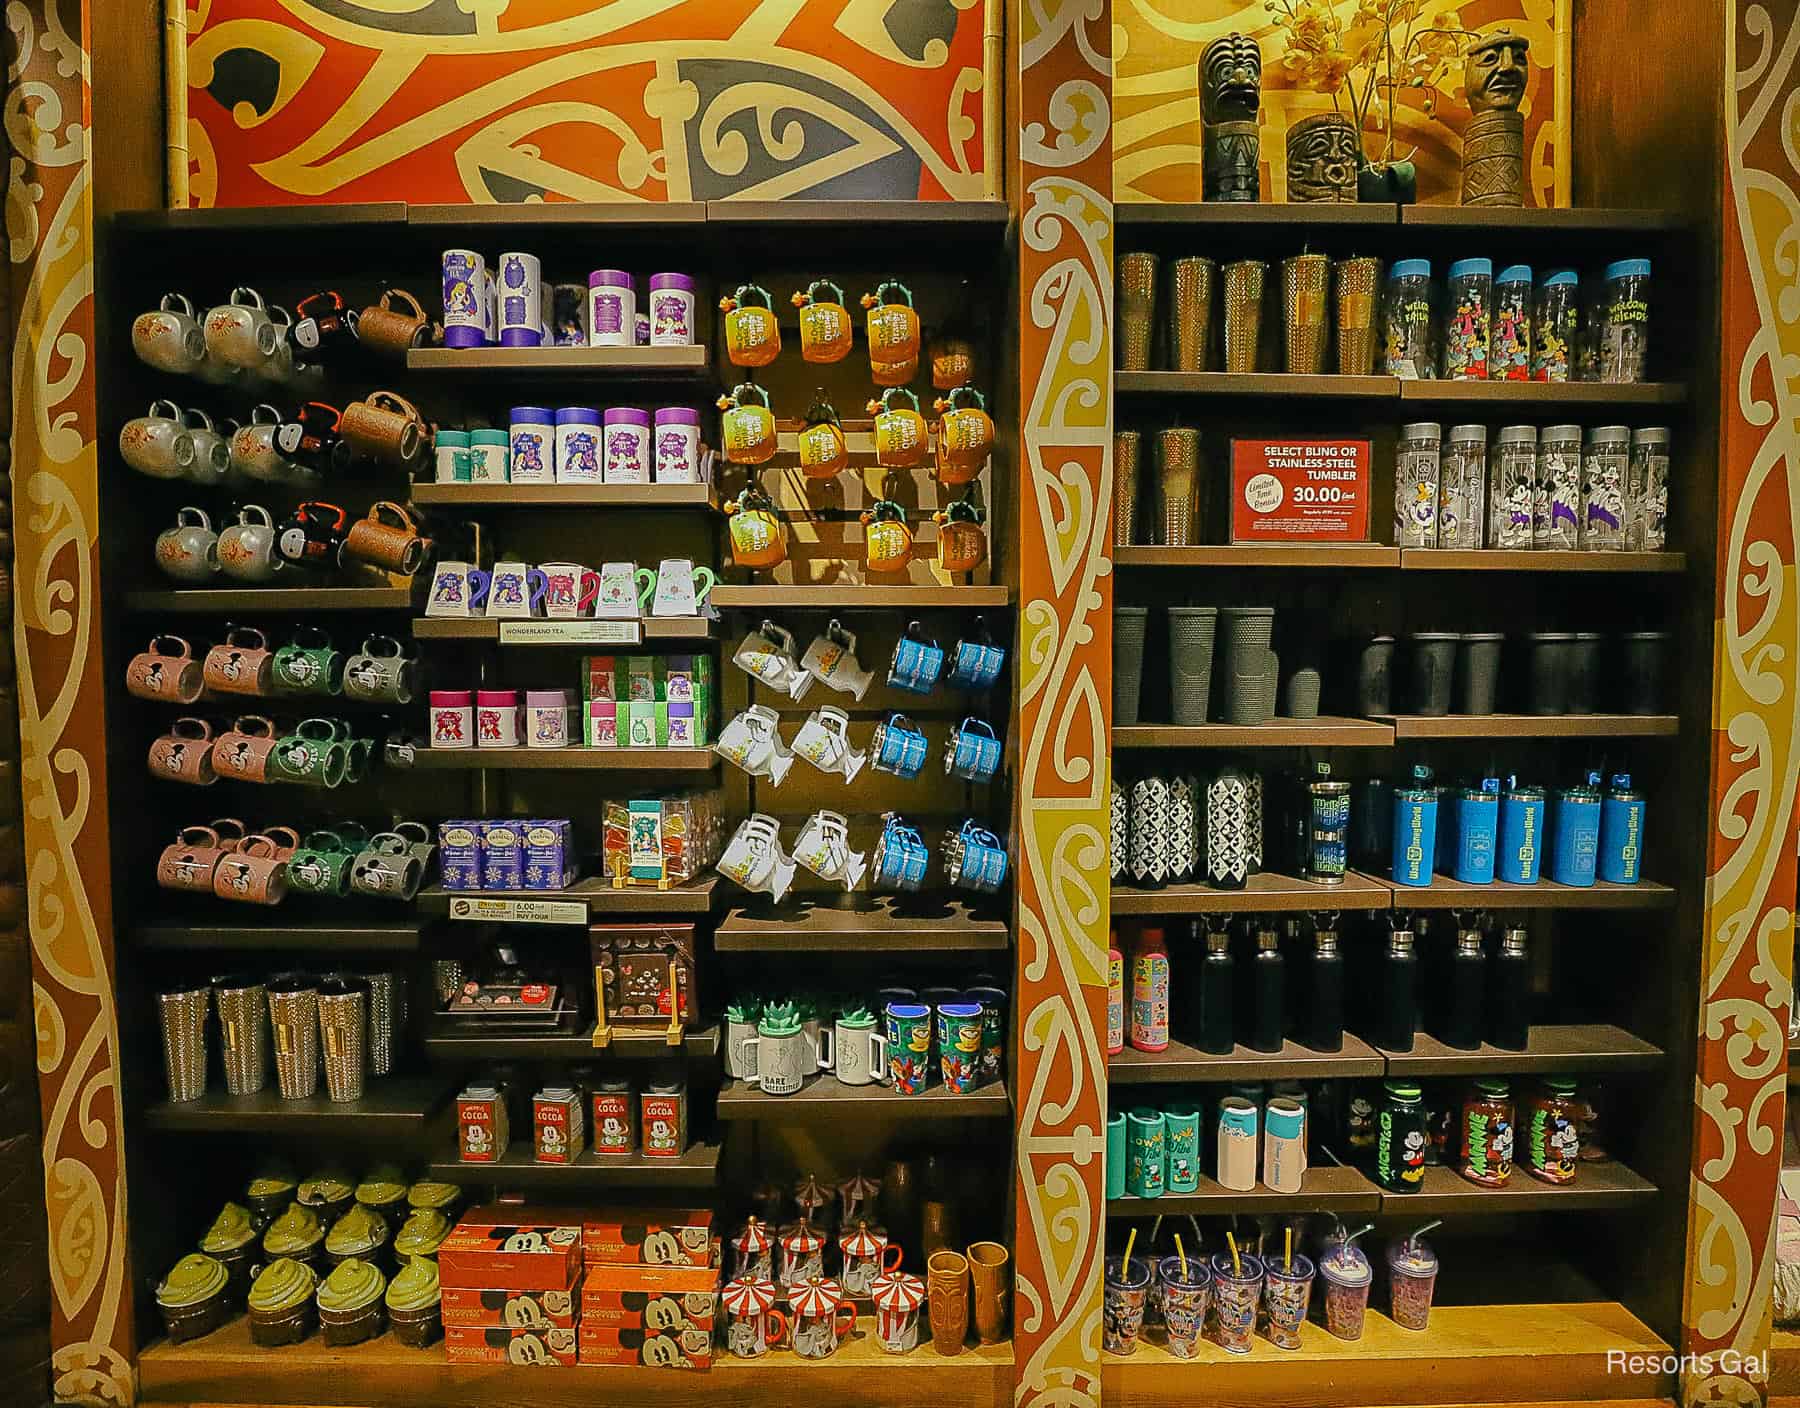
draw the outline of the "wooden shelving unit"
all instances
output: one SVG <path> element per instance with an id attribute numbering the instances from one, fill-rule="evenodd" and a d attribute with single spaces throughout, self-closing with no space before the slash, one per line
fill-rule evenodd
<path id="1" fill-rule="evenodd" d="M 1599 207 L 1541 207 L 1503 208 L 1441 204 L 1410 204 L 1398 207 L 1400 224 L 1410 229 L 1562 237 L 1574 235 L 1667 236 L 1691 233 L 1695 223 L 1685 214 L 1665 210 Z"/>
<path id="2" fill-rule="evenodd" d="M 489 922 L 491 917 L 481 912 L 479 901 L 577 903 L 585 908 L 588 918 L 633 915 L 672 914 L 690 915 L 710 913 L 721 881 L 716 874 L 708 874 L 688 883 L 665 890 L 652 887 L 632 886 L 616 888 L 603 878 L 589 877 L 564 890 L 503 892 L 450 891 L 434 885 L 421 891 L 415 902 L 419 912 L 446 916 L 451 919 Z"/>
<path id="3" fill-rule="evenodd" d="M 318 586 L 292 587 L 258 586 L 128 591 L 124 596 L 127 610 L 142 613 L 212 614 L 406 610 L 412 607 L 414 592 L 410 586 Z"/>
<path id="4" fill-rule="evenodd" d="M 710 373 L 710 349 L 702 344 L 668 347 L 548 347 L 414 348 L 406 353 L 406 371 L 415 374 L 522 377 L 548 381 L 582 378 L 657 380 L 699 378 Z"/>
<path id="5" fill-rule="evenodd" d="M 1304 546 L 1249 544 L 1178 546 L 1135 545 L 1114 547 L 1112 560 L 1117 568 L 1265 568 L 1343 570 L 1395 569 L 1401 567 L 1402 549 L 1378 543 L 1352 543 L 1339 545 Z"/>
<path id="6" fill-rule="evenodd" d="M 527 203 L 489 204 L 402 204 L 405 221 L 410 226 L 427 228 L 434 236 L 446 228 L 543 230 L 546 234 L 570 234 L 585 229 L 614 233 L 641 231 L 653 234 L 667 233 L 690 239 L 707 220 L 707 202 L 604 202 L 535 201 Z"/>
<path id="7" fill-rule="evenodd" d="M 1514 1075 L 1565 1073 L 1592 1075 L 1628 1073 L 1653 1069 L 1665 1059 L 1664 1050 L 1611 1024 L 1541 1024 L 1530 1027 L 1528 1045 L 1522 1052 L 1484 1044 L 1472 1051 L 1450 1047 L 1427 1033 L 1419 1033 L 1410 1052 L 1377 1050 L 1388 1075 L 1429 1078 L 1491 1074 Z"/>
<path id="8" fill-rule="evenodd" d="M 715 929 L 714 944 L 719 952 L 884 952 L 948 953 L 1005 950 L 1009 943 L 1009 925 L 998 914 L 975 911 L 963 899 L 925 896 L 908 898 L 858 896 L 863 903 L 853 909 L 803 898 L 770 912 L 735 906 Z"/>
<path id="9" fill-rule="evenodd" d="M 604 748 L 572 746 L 558 749 L 502 748 L 456 750 L 422 748 L 415 753 L 415 770 L 491 771 L 514 770 L 560 771 L 592 770 L 662 772 L 711 772 L 719 766 L 720 758 L 709 748 Z"/>
<path id="10" fill-rule="evenodd" d="M 1537 885 L 1514 885 L 1498 882 L 1488 885 L 1467 884 L 1438 874 L 1429 886 L 1391 885 L 1393 907 L 1399 909 L 1649 909 L 1673 907 L 1677 896 L 1672 888 L 1647 880 L 1631 885 L 1613 885 L 1598 880 L 1592 887 L 1572 887 L 1542 879 Z"/>
<path id="11" fill-rule="evenodd" d="M 1114 915 L 1241 913 L 1287 912 L 1327 909 L 1342 910 L 1389 908 L 1392 901 L 1390 886 L 1354 872 L 1347 875 L 1342 884 L 1326 886 L 1268 872 L 1252 875 L 1242 890 L 1221 890 L 1201 885 L 1171 886 L 1161 890 L 1112 889 L 1111 906 Z"/>
<path id="12" fill-rule="evenodd" d="M 1152 371 L 1115 371 L 1114 388 L 1123 396 L 1227 397 L 1240 398 L 1301 397 L 1318 401 L 1366 401 L 1398 399 L 1400 382 L 1391 376 L 1305 375 L 1270 372 L 1247 373 Z"/>
<path id="13" fill-rule="evenodd" d="M 427 1176 L 464 1185 L 492 1184 L 501 1189 L 540 1190 L 582 1197 L 591 1190 L 676 1188 L 685 1189 L 711 1189 L 717 1182 L 720 1148 L 716 1141 L 696 1141 L 678 1158 L 649 1157 L 642 1155 L 600 1155 L 586 1149 L 573 1163 L 562 1165 L 536 1162 L 527 1136 L 516 1140 L 497 1163 L 469 1163 L 454 1159 L 433 1160 L 427 1167 Z"/>
<path id="14" fill-rule="evenodd" d="M 1115 726 L 1112 735 L 1114 749 L 1225 748 L 1375 748 L 1392 746 L 1396 730 L 1388 721 L 1322 715 L 1307 721 L 1278 717 L 1266 724 L 1247 726 L 1213 723 L 1198 726 L 1142 725 Z"/>
<path id="15" fill-rule="evenodd" d="M 1673 715 L 1597 714 L 1536 715 L 1523 714 L 1453 715 L 1439 716 L 1376 716 L 1391 727 L 1396 740 L 1448 738 L 1546 738 L 1671 737 L 1679 733 L 1680 719 Z"/>
<path id="16" fill-rule="evenodd" d="M 1382 1194 L 1381 1209 L 1385 1215 L 1475 1215 L 1500 1216 L 1523 1212 L 1575 1213 L 1622 1209 L 1638 1206 L 1659 1196 L 1657 1188 L 1620 1163 L 1604 1161 L 1580 1164 L 1575 1182 L 1560 1187 L 1540 1182 L 1518 1165 L 1505 1186 L 1490 1188 L 1474 1184 L 1449 1167 L 1427 1167 L 1420 1191 L 1412 1194 Z"/>
<path id="17" fill-rule="evenodd" d="M 1266 201 L 1252 203 L 1120 201 L 1114 208 L 1117 227 L 1123 231 L 1149 233 L 1166 226 L 1183 232 L 1194 227 L 1219 231 L 1244 230 L 1252 234 L 1293 226 L 1304 226 L 1311 230 L 1326 228 L 1362 231 L 1398 225 L 1401 207 L 1388 203 L 1286 203 Z"/>
<path id="18" fill-rule="evenodd" d="M 1309 1168 L 1304 1175 L 1299 1193 L 1280 1193 L 1262 1186 L 1246 1191 L 1226 1189 L 1210 1178 L 1202 1178 L 1195 1193 L 1168 1193 L 1156 1198 L 1123 1197 L 1107 1199 L 1109 1215 L 1129 1217 L 1192 1214 L 1200 1216 L 1293 1211 L 1376 1212 L 1382 1204 L 1381 1190 L 1357 1169 L 1339 1166 Z"/>
<path id="19" fill-rule="evenodd" d="M 811 1079 L 798 1093 L 775 1097 L 736 1081 L 727 1081 L 719 1093 L 717 1108 L 719 1120 L 778 1120 L 794 1122 L 834 1122 L 841 1119 L 876 1118 L 893 1121 L 956 1118 L 1008 1118 L 1011 1107 L 1004 1081 L 992 1082 L 967 1093 L 954 1093 L 937 1083 L 917 1095 L 898 1094 L 884 1085 L 849 1086 L 827 1074 Z"/>
<path id="20" fill-rule="evenodd" d="M 1388 1067 L 1383 1055 L 1352 1033 L 1345 1034 L 1341 1051 L 1319 1052 L 1287 1039 L 1279 1052 L 1262 1052 L 1240 1044 L 1230 1055 L 1211 1054 L 1175 1040 L 1162 1052 L 1141 1052 L 1129 1046 L 1107 1058 L 1109 1084 L 1221 1083 L 1283 1079 L 1378 1078 Z"/>
<path id="21" fill-rule="evenodd" d="M 691 510 L 715 507 L 714 491 L 709 484 L 615 484 L 557 483 L 479 484 L 421 482 L 412 487 L 411 499 L 419 506 L 482 509 L 568 507 L 656 510 Z"/>
<path id="22" fill-rule="evenodd" d="M 951 609 L 994 609 L 1010 605 L 1010 589 L 997 585 L 968 585 L 954 586 L 842 582 L 830 584 L 717 584 L 707 600 L 716 609 L 761 610 L 783 608 L 829 611 L 852 610 Z"/>
<path id="23" fill-rule="evenodd" d="M 298 1138 L 415 1139 L 426 1131 L 432 1117 L 450 1097 L 451 1087 L 439 1078 L 394 1076 L 368 1079 L 363 1100 L 336 1103 L 327 1098 L 322 1077 L 317 1097 L 300 1100 L 283 1100 L 272 1081 L 264 1091 L 254 1096 L 230 1097 L 221 1087 L 210 1090 L 198 1101 L 175 1103 L 164 1100 L 148 1105 L 141 1114 L 145 1129 L 171 1133 L 269 1133 Z"/>
<path id="24" fill-rule="evenodd" d="M 1525 551 L 1495 549 L 1399 549 L 1402 571 L 1451 571 L 1548 572 L 1676 574 L 1686 571 L 1686 554 L 1679 552 L 1597 552 L 1557 550 Z"/>
<path id="25" fill-rule="evenodd" d="M 465 618 L 416 616 L 411 622 L 412 638 L 420 640 L 456 639 L 495 642 L 510 645 L 593 649 L 600 651 L 618 648 L 616 643 L 582 639 L 597 627 L 635 626 L 644 642 L 703 642 L 714 638 L 715 621 L 705 616 L 673 617 L 647 617 L 622 622 L 600 621 L 590 618 L 553 622 L 539 618 L 523 619 L 478 617 Z M 528 625 L 534 628 L 528 640 L 503 640 L 503 625 Z"/>
<path id="26" fill-rule="evenodd" d="M 589 1062 L 599 1054 L 592 1044 L 593 1024 L 589 1021 L 576 1030 L 542 1034 L 519 1033 L 514 1035 L 435 1029 L 425 1036 L 422 1045 L 428 1059 L 443 1062 L 510 1061 Z M 680 1057 L 692 1062 L 717 1061 L 720 1048 L 720 1028 L 716 1023 L 686 1030 L 682 1041 L 671 1046 L 663 1029 L 638 1029 L 615 1025 L 603 1054 L 614 1059 L 651 1061 Z"/>
<path id="27" fill-rule="evenodd" d="M 163 921 L 141 924 L 131 931 L 130 940 L 135 948 L 164 951 L 208 951 L 285 952 L 325 951 L 348 952 L 415 952 L 421 949 L 425 923 L 409 914 L 391 922 L 279 922 L 224 924 L 209 919 L 186 923 Z"/>
<path id="28" fill-rule="evenodd" d="M 1688 398 L 1688 387 L 1683 383 L 1651 382 L 1636 384 L 1614 384 L 1583 382 L 1548 383 L 1496 381 L 1432 381 L 1400 381 L 1399 400 L 1410 405 L 1491 406 L 1529 413 L 1534 410 L 1552 411 L 1562 408 L 1626 408 L 1682 405 Z"/>

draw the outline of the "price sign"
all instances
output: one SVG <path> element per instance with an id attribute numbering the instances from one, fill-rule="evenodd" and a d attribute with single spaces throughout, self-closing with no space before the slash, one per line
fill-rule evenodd
<path id="1" fill-rule="evenodd" d="M 449 917 L 454 920 L 484 922 L 585 925 L 588 918 L 587 904 L 582 901 L 558 901 L 488 897 L 473 895 L 452 895 L 449 902 Z"/>
<path id="2" fill-rule="evenodd" d="M 1369 535 L 1371 445 L 1367 440 L 1237 440 L 1232 441 L 1232 504 L 1230 536 L 1232 543 L 1365 542 Z"/>
<path id="3" fill-rule="evenodd" d="M 515 620 L 501 622 L 499 637 L 502 644 L 589 645 L 635 645 L 642 642 L 641 623 L 635 620 Z"/>

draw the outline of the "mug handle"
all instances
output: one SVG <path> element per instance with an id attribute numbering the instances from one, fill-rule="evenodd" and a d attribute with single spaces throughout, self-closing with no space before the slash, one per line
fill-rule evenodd
<path id="1" fill-rule="evenodd" d="M 378 524 L 391 517 L 392 525 L 402 530 L 414 533 L 418 533 L 418 524 L 403 506 L 393 501 L 378 501 L 371 506 L 367 519 Z M 378 395 L 385 395 L 391 393 L 374 393 Z M 373 394 L 369 400 L 374 401 Z"/>
<path id="2" fill-rule="evenodd" d="M 468 603 L 471 609 L 484 605 L 488 597 L 491 584 L 491 573 L 484 570 L 471 568 L 467 573 L 468 589 Z"/>
<path id="3" fill-rule="evenodd" d="M 897 1270 L 904 1256 L 904 1249 L 898 1242 L 890 1242 L 883 1249 L 881 1256 L 881 1264 L 884 1271 L 891 1272 Z M 888 1259 L 892 1252 L 892 1260 Z"/>
<path id="4" fill-rule="evenodd" d="M 212 531 L 210 521 L 204 510 L 194 506 L 184 506 L 178 509 L 177 520 L 178 526 L 189 527 L 199 527 L 209 532 Z"/>
<path id="5" fill-rule="evenodd" d="M 833 1028 L 823 1025 L 820 1030 L 816 1053 L 816 1065 L 821 1070 L 833 1070 L 835 1066 L 835 1038 Z"/>
<path id="6" fill-rule="evenodd" d="M 418 411 L 407 399 L 392 391 L 379 390 L 370 393 L 365 399 L 369 405 L 395 412 L 416 420 L 423 420 Z"/>
<path id="7" fill-rule="evenodd" d="M 412 316 L 423 320 L 425 316 L 422 306 L 409 291 L 397 287 L 384 290 L 380 300 L 380 306 L 385 310 L 391 311 L 391 301 L 397 299 L 404 300 L 411 310 Z"/>
<path id="8" fill-rule="evenodd" d="M 752 1068 L 739 1076 L 740 1081 L 749 1088 L 756 1088 L 760 1086 L 759 1055 L 760 1036 L 754 1035 L 742 1041 L 740 1048 L 740 1061 Z"/>
<path id="9" fill-rule="evenodd" d="M 696 566 L 693 570 L 695 603 L 697 608 L 704 605 L 709 594 L 716 582 L 716 575 L 710 568 L 703 566 Z"/>
<path id="10" fill-rule="evenodd" d="M 186 741 L 207 742 L 214 738 L 212 724 L 206 719 L 195 716 L 180 716 L 173 720 L 169 729 L 169 735 Z M 183 725 L 189 726 L 188 730 L 184 731 Z"/>
<path id="11" fill-rule="evenodd" d="M 642 567 L 635 569 L 635 577 L 639 584 L 638 603 L 640 610 L 649 606 L 653 598 L 657 581 L 657 575 L 651 568 Z"/>
<path id="12" fill-rule="evenodd" d="M 538 610 L 547 592 L 547 576 L 540 568 L 530 568 L 527 573 L 527 585 L 528 609 L 534 613 Z"/>
<path id="13" fill-rule="evenodd" d="M 578 612 L 585 611 L 593 605 L 597 598 L 600 587 L 600 575 L 592 569 L 581 569 L 577 606 Z"/>
<path id="14" fill-rule="evenodd" d="M 786 1316 L 778 1309 L 771 1307 L 765 1314 L 765 1320 L 773 1333 L 765 1332 L 765 1344 L 769 1349 L 778 1348 L 788 1337 L 790 1327 Z"/>
<path id="15" fill-rule="evenodd" d="M 159 399 L 152 402 L 149 408 L 147 418 L 160 417 L 173 420 L 179 423 L 183 421 L 184 414 L 181 408 L 171 400 L 165 399 Z"/>
<path id="16" fill-rule="evenodd" d="M 191 319 L 194 315 L 194 308 L 190 300 L 184 295 L 178 292 L 172 292 L 164 294 L 159 302 L 159 311 L 177 311 Z"/>
<path id="17" fill-rule="evenodd" d="M 846 1303 L 839 1306 L 834 1314 L 833 1325 L 833 1333 L 836 1340 L 841 1341 L 846 1338 L 854 1327 L 857 1316 L 856 1305 Z M 847 1313 L 848 1319 L 844 1319 Z"/>
<path id="18" fill-rule="evenodd" d="M 872 1030 L 868 1033 L 871 1044 L 871 1070 L 874 1082 L 885 1084 L 891 1080 L 887 1055 L 888 1042 L 884 1032 Z"/>

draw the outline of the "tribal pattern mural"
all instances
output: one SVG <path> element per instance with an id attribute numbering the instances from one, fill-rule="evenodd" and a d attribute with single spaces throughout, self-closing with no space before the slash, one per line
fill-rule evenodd
<path id="1" fill-rule="evenodd" d="M 131 1306 L 125 1238 L 124 1158 L 120 1143 L 119 1056 L 114 991 L 97 572 L 97 476 L 87 7 L 33 0 L 8 7 L 13 57 L 5 110 L 12 157 L 6 209 L 14 308 L 12 459 L 17 611 L 14 626 L 17 659 L 27 877 L 50 1253 L 54 1389 L 59 1401 L 121 1405 L 134 1399 Z M 83 28 L 68 34 L 58 18 L 79 14 Z"/>
<path id="2" fill-rule="evenodd" d="M 1119 201 L 1179 202 L 1200 200 L 1198 59 L 1212 39 L 1237 30 L 1258 40 L 1263 52 L 1260 150 L 1265 200 L 1286 198 L 1285 134 L 1294 120 L 1331 109 L 1331 99 L 1302 85 L 1282 64 L 1288 41 L 1259 0 L 1113 0 L 1116 82 L 1115 182 Z M 1546 206 L 1569 204 L 1567 82 L 1568 0 L 1422 0 L 1422 22 L 1481 31 L 1504 25 L 1530 39 L 1531 80 L 1524 100 L 1527 203 Z M 1430 91 L 1437 115 L 1425 111 L 1426 89 L 1403 88 L 1395 120 L 1397 156 L 1415 153 L 1419 201 L 1455 203 L 1458 197 L 1460 134 L 1468 113 L 1462 99 L 1462 69 L 1459 62 Z M 1356 7 L 1345 0 L 1306 0 L 1313 8 L 1327 4 L 1348 25 Z M 1372 130 L 1363 138 L 1371 156 L 1384 135 Z"/>
<path id="3" fill-rule="evenodd" d="M 821 198 L 980 198 L 984 193 L 983 110 L 984 81 L 982 0 L 413 0 L 189 0 L 187 67 L 191 203 L 202 206 L 406 200 L 416 203 Z"/>
<path id="4" fill-rule="evenodd" d="M 1104 1030 L 1111 669 L 1112 183 L 1109 32 L 1103 7 L 1080 0 L 1044 0 L 1019 6 L 1016 87 L 1020 250 L 1020 632 L 1018 974 L 1016 1403 L 1073 1408 L 1098 1403 L 1104 1208 L 1105 1079 Z"/>
<path id="5" fill-rule="evenodd" d="M 1791 371 L 1800 355 L 1793 245 L 1800 228 L 1800 157 L 1793 144 L 1800 10 L 1797 0 L 1735 0 L 1726 7 L 1723 329 L 1724 360 L 1711 832 L 1702 1015 L 1683 1354 L 1709 1357 L 1718 1368 L 1711 1377 L 1689 1373 L 1682 1392 L 1688 1404 L 1755 1403 L 1769 1391 L 1766 1373 L 1728 1372 L 1723 1350 L 1759 1356 L 1769 1345 L 1775 1214 L 1788 1078 L 1787 1028 L 1793 997 L 1796 787 L 1800 787 L 1800 580 L 1796 576 L 1800 457 L 1800 393 Z"/>

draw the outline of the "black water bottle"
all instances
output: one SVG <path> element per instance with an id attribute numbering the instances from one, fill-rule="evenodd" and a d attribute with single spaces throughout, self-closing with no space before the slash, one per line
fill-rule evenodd
<path id="1" fill-rule="evenodd" d="M 1342 1050 L 1344 1031 L 1344 982 L 1343 961 L 1335 928 L 1322 927 L 1315 930 L 1313 951 L 1310 962 L 1309 1000 L 1303 1028 L 1305 1046 L 1320 1052 L 1336 1052 Z"/>
<path id="2" fill-rule="evenodd" d="M 1256 938 L 1256 952 L 1252 962 L 1252 1003 L 1250 1045 L 1255 1050 L 1273 1053 L 1282 1050 L 1284 1030 L 1285 961 L 1279 947 L 1279 935 L 1272 923 L 1266 922 L 1259 926 Z"/>
<path id="3" fill-rule="evenodd" d="M 1233 1010 L 1234 960 L 1230 951 L 1228 930 L 1222 928 L 1208 932 L 1206 938 L 1207 951 L 1202 966 L 1202 994 L 1198 1048 L 1208 1054 L 1229 1055 L 1234 1051 Z"/>
<path id="4" fill-rule="evenodd" d="M 1455 950 L 1450 961 L 1445 1022 L 1439 1034 L 1446 1046 L 1461 1050 L 1475 1050 L 1481 1045 L 1485 990 L 1486 962 L 1481 931 L 1475 927 L 1459 931 Z"/>
<path id="5" fill-rule="evenodd" d="M 1489 1028 L 1488 1039 L 1492 1045 L 1507 1050 L 1524 1051 L 1529 1043 L 1530 962 L 1527 931 L 1521 927 L 1505 931 L 1490 981 Z"/>
<path id="6" fill-rule="evenodd" d="M 1385 1050 L 1406 1053 L 1412 1050 L 1417 1029 L 1418 987 L 1417 959 L 1414 950 L 1414 932 L 1408 928 L 1396 928 L 1391 932 L 1388 948 L 1382 960 L 1379 982 L 1379 1002 L 1376 1045 Z"/>

